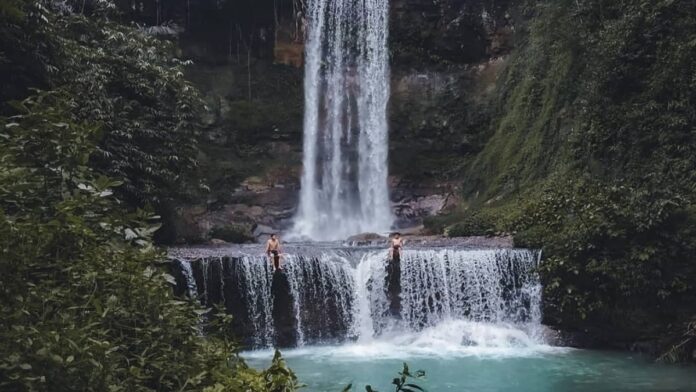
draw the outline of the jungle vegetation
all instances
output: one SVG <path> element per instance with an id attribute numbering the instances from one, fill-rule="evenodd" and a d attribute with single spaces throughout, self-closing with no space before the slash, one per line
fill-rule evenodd
<path id="1" fill-rule="evenodd" d="M 541 271 L 545 286 L 546 322 L 569 329 L 586 332 L 617 343 L 656 339 L 665 360 L 689 359 L 695 345 L 696 289 L 696 100 L 696 12 L 693 0 L 623 1 L 580 0 L 548 1 L 527 1 L 523 9 L 526 21 L 488 107 L 491 124 L 482 131 L 488 135 L 484 148 L 467 162 L 463 184 L 467 203 L 457 213 L 429 220 L 429 227 L 453 236 L 513 233 L 516 245 L 543 249 L 544 261 Z"/>
<path id="2" fill-rule="evenodd" d="M 118 21 L 118 9 L 109 1 L 70 2 L 4 0 L 0 2 L 0 75 L 2 79 L 0 137 L 0 390 L 26 391 L 92 390 L 97 391 L 292 391 L 300 385 L 278 354 L 267 371 L 249 369 L 240 357 L 229 327 L 229 317 L 174 296 L 164 253 L 153 245 L 151 238 L 159 223 L 151 208 L 176 191 L 196 164 L 196 124 L 202 105 L 195 90 L 183 75 L 184 62 L 176 59 L 173 43 L 150 36 L 135 26 Z"/>

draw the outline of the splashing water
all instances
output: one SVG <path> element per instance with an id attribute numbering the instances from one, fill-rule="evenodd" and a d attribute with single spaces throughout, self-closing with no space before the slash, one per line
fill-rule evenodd
<path id="1" fill-rule="evenodd" d="M 395 314 L 390 304 L 386 255 L 384 251 L 346 250 L 315 250 L 286 255 L 283 274 L 272 275 L 264 256 L 220 257 L 193 261 L 193 274 L 184 273 L 186 279 L 198 275 L 198 296 L 207 306 L 222 302 L 246 327 L 253 347 L 270 347 L 276 344 L 279 329 L 293 329 L 295 346 L 301 347 L 307 344 L 341 344 L 340 352 L 385 355 L 396 350 L 424 354 L 450 353 L 471 354 L 486 352 L 503 355 L 507 352 L 521 353 L 546 348 L 541 320 L 541 287 L 535 269 L 539 262 L 538 252 L 526 250 L 465 250 L 461 249 L 407 250 L 402 253 L 400 275 L 400 306 Z M 281 278 L 287 282 L 284 291 L 271 282 Z M 286 315 L 283 327 L 274 319 L 278 312 Z M 283 309 L 276 309 L 279 297 L 288 299 Z"/>
<path id="2" fill-rule="evenodd" d="M 387 181 L 388 130 L 386 112 L 389 95 L 389 74 L 387 42 L 389 5 L 387 0 L 334 0 L 308 0 L 308 30 L 306 39 L 304 136 L 303 161 L 304 170 L 301 182 L 300 203 L 292 235 L 318 241 L 343 239 L 353 234 L 365 232 L 383 232 L 389 230 L 393 220 L 390 209 Z"/>

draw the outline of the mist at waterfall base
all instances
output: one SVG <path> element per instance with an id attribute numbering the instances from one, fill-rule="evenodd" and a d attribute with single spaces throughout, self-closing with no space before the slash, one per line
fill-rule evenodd
<path id="1" fill-rule="evenodd" d="M 389 230 L 393 220 L 391 212 L 387 182 L 388 127 L 386 110 L 389 97 L 389 67 L 387 41 L 389 4 L 387 0 L 334 0 L 308 0 L 306 15 L 308 19 L 305 48 L 305 70 L 304 89 L 305 95 L 303 165 L 299 206 L 291 236 L 316 241 L 326 241 L 344 239 L 351 235 L 366 232 L 384 232 Z"/>

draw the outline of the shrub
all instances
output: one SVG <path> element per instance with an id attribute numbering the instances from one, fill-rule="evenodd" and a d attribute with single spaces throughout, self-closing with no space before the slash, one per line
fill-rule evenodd
<path id="1" fill-rule="evenodd" d="M 0 227 L 0 390 L 66 391 L 71 390 L 114 391 L 219 390 L 292 391 L 298 386 L 294 377 L 277 355 L 270 370 L 259 372 L 247 368 L 236 353 L 237 347 L 230 339 L 229 316 L 210 317 L 214 333 L 205 337 L 200 335 L 200 315 L 210 312 L 173 296 L 174 278 L 161 269 L 163 254 L 151 244 L 149 237 L 157 227 L 152 216 L 143 210 L 128 214 L 112 193 L 121 183 L 99 175 L 86 165 L 94 150 L 96 127 L 73 121 L 69 112 L 75 103 L 68 94 L 42 93 L 15 106 L 22 114 L 0 120 Z"/>
<path id="2" fill-rule="evenodd" d="M 100 133 L 89 164 L 103 174 L 123 180 L 123 184 L 116 191 L 133 206 L 157 205 L 164 199 L 182 194 L 185 189 L 196 188 L 183 186 L 192 178 L 187 176 L 196 166 L 199 119 L 204 107 L 197 91 L 184 77 L 184 68 L 189 63 L 174 58 L 175 49 L 173 43 L 150 36 L 136 28 L 115 22 L 112 14 L 115 8 L 110 1 L 88 2 L 89 6 L 84 10 L 84 2 L 71 1 L 67 3 L 19 0 L 12 0 L 18 14 L 0 14 L 0 41 L 3 51 L 0 56 L 0 72 L 6 92 L 0 93 L 1 99 L 24 99 L 31 88 L 63 90 L 72 95 L 75 104 L 65 111 L 74 121 L 100 125 Z M 70 5 L 83 12 L 72 12 Z"/>
<path id="3" fill-rule="evenodd" d="M 497 230 L 497 220 L 495 214 L 485 210 L 467 212 L 464 216 L 460 217 L 456 223 L 444 229 L 447 236 L 452 237 L 481 236 L 491 236 L 496 234 Z"/>

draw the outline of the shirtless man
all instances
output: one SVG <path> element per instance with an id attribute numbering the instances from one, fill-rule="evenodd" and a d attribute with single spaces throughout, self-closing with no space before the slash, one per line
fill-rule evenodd
<path id="1" fill-rule="evenodd" d="M 395 233 L 393 237 L 390 242 L 390 246 L 389 255 L 390 260 L 394 260 L 395 258 L 400 259 L 401 251 L 402 247 L 403 249 L 404 242 L 401 238 L 399 233 Z"/>
<path id="2" fill-rule="evenodd" d="M 280 242 L 276 235 L 277 234 L 271 234 L 266 246 L 266 253 L 270 260 L 271 258 L 272 267 L 274 272 L 277 270 L 282 270 L 280 265 L 281 251 Z"/>

